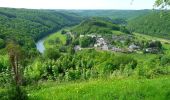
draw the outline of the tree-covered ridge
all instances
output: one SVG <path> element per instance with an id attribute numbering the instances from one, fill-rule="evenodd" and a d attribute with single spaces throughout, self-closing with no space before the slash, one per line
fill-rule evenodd
<path id="1" fill-rule="evenodd" d="M 34 41 L 36 41 L 41 38 L 47 35 L 48 34 L 60 29 L 64 27 L 64 26 L 68 26 L 77 24 L 82 19 L 72 13 L 67 13 L 62 11 L 48 10 L 36 10 L 20 9 L 2 8 L 0 8 L 0 39 L 3 39 L 3 41 L 11 40 L 11 39 L 18 42 L 20 45 L 24 45 L 30 47 L 34 47 L 35 45 Z"/>
<path id="2" fill-rule="evenodd" d="M 138 17 L 137 18 L 130 21 L 128 27 L 131 31 L 133 31 L 141 33 L 150 35 L 160 37 L 166 38 L 170 39 L 170 21 L 169 16 L 170 18 L 170 13 L 169 11 L 165 11 L 159 12 L 155 11 L 147 15 Z"/>
<path id="3" fill-rule="evenodd" d="M 115 24 L 113 24 L 113 21 L 106 18 L 99 18 L 93 17 L 95 18 L 90 18 L 84 21 L 74 28 L 73 27 L 72 31 L 78 34 L 82 34 L 82 35 L 86 34 L 90 34 L 94 33 L 97 34 L 95 33 L 100 34 L 104 34 L 102 35 L 107 34 L 112 34 L 114 30 L 115 31 L 119 31 L 127 33 L 129 33 L 129 31 L 123 26 Z"/>
<path id="4" fill-rule="evenodd" d="M 112 19 L 117 18 L 132 19 L 139 16 L 144 15 L 145 15 L 151 12 L 151 10 L 74 10 L 70 12 L 73 12 L 80 16 L 87 17 L 105 17 L 114 18 Z"/>

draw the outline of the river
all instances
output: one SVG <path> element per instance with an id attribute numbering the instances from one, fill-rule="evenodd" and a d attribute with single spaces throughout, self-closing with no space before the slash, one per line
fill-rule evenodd
<path id="1" fill-rule="evenodd" d="M 40 40 L 36 43 L 36 47 L 37 49 L 40 53 L 44 53 L 45 49 L 44 42 L 45 39 L 44 38 Z"/>
<path id="2" fill-rule="evenodd" d="M 63 29 L 68 29 L 70 27 L 64 27 L 58 31 L 54 32 L 55 33 L 50 34 L 36 42 L 36 47 L 39 52 L 43 54 L 45 50 L 44 42 L 47 37 L 60 31 Z"/>

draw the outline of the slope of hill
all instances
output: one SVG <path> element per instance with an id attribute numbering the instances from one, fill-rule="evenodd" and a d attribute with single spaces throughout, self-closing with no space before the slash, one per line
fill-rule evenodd
<path id="1" fill-rule="evenodd" d="M 168 99 L 170 95 L 169 94 L 170 90 L 168 89 L 170 84 L 169 77 L 165 78 L 150 79 L 121 79 L 95 80 L 85 81 L 87 82 L 66 83 L 58 84 L 53 82 L 49 83 L 40 84 L 39 87 L 41 88 L 34 89 L 36 88 L 31 89 L 30 96 L 31 100 L 44 100 L 49 99 L 47 100 L 60 99 L 69 99 L 73 100 L 75 99 L 86 100 L 90 99 L 91 100 L 105 100 L 122 99 L 133 100 L 137 99 L 152 100 L 158 99 L 156 100 L 164 100 Z M 55 94 L 56 95 L 51 95 L 51 94 Z"/>
<path id="2" fill-rule="evenodd" d="M 26 46 L 31 47 L 35 46 L 35 44 L 34 42 L 50 33 L 60 29 L 63 27 L 67 26 L 74 25 L 80 22 L 81 18 L 71 13 L 65 13 L 61 11 L 47 10 L 36 10 L 20 9 L 4 8 L 0 8 L 0 39 L 1 39 L 6 42 L 7 41 L 12 39 L 16 41 L 21 45 L 28 45 Z"/>
<path id="3" fill-rule="evenodd" d="M 93 33 L 102 34 L 112 34 L 114 30 L 115 31 L 119 31 L 127 33 L 129 33 L 127 29 L 123 26 L 117 25 L 112 23 L 112 21 L 102 18 L 98 18 L 94 17 L 96 18 L 90 18 L 84 21 L 74 28 L 73 27 L 72 31 L 75 32 L 79 34 L 89 34 Z"/>
<path id="4" fill-rule="evenodd" d="M 144 34 L 160 37 L 170 39 L 170 18 L 169 20 L 170 16 L 170 12 L 169 11 L 166 11 L 162 12 L 153 12 L 147 15 L 138 17 L 130 21 L 128 26 L 129 30 L 137 32 Z"/>

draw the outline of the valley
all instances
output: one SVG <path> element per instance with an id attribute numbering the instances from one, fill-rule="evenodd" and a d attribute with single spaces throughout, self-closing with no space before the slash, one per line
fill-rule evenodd
<path id="1" fill-rule="evenodd" d="M 79 100 L 83 100 L 87 99 L 94 100 L 168 100 L 170 97 L 170 49 L 169 30 L 168 26 L 170 20 L 167 20 L 169 15 L 169 9 L 165 12 L 148 10 L 81 10 L 58 10 L 28 9 L 4 8 L 0 8 L 0 100 Z"/>

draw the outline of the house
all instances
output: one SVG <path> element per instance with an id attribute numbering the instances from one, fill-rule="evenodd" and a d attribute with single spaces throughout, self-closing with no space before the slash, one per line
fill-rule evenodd
<path id="1" fill-rule="evenodd" d="M 140 48 L 140 47 L 134 44 L 130 45 L 128 48 L 131 50 L 139 50 Z"/>
<path id="2" fill-rule="evenodd" d="M 110 50 L 117 52 L 121 52 L 122 50 L 121 49 L 116 47 L 112 47 L 112 49 Z"/>
<path id="3" fill-rule="evenodd" d="M 146 48 L 145 51 L 145 53 L 158 53 L 159 51 L 159 49 L 157 48 Z"/>
<path id="4" fill-rule="evenodd" d="M 104 45 L 100 48 L 103 50 L 109 50 L 108 46 L 106 45 L 108 44 Z"/>

